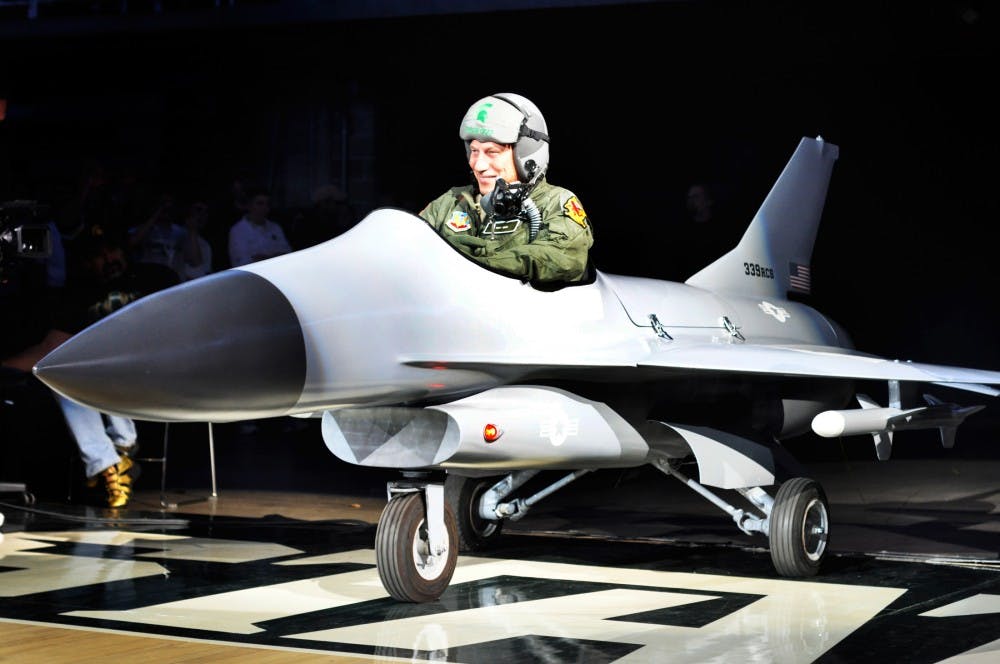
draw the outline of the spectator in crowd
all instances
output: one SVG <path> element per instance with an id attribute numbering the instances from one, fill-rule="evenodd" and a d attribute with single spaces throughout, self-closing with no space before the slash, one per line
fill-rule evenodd
<path id="1" fill-rule="evenodd" d="M 209 219 L 208 208 L 207 204 L 200 200 L 196 200 L 188 207 L 184 220 L 185 235 L 181 257 L 176 267 L 182 281 L 187 281 L 201 277 L 213 271 L 212 262 L 212 250 L 210 244 L 203 234 Z"/>
<path id="2" fill-rule="evenodd" d="M 685 191 L 681 218 L 677 226 L 673 244 L 677 250 L 673 251 L 669 263 L 669 278 L 684 281 L 734 247 L 740 236 L 731 234 L 732 230 L 724 220 L 718 194 L 719 186 L 706 180 L 699 179 L 691 182 Z"/>
<path id="3" fill-rule="evenodd" d="M 160 197 L 152 214 L 142 223 L 128 229 L 128 245 L 132 259 L 142 263 L 157 263 L 178 271 L 184 250 L 186 235 L 185 228 L 176 223 L 176 207 L 173 195 L 165 194 Z"/>
<path id="4" fill-rule="evenodd" d="M 111 187 L 109 177 L 102 163 L 98 160 L 92 160 L 84 164 L 75 189 L 65 200 L 57 201 L 54 219 L 68 250 L 78 238 L 99 233 L 113 233 L 111 218 L 112 214 Z"/>
<path id="5" fill-rule="evenodd" d="M 685 208 L 691 222 L 698 224 L 706 224 L 712 222 L 714 217 L 714 210 L 715 202 L 710 188 L 708 184 L 701 182 L 695 182 L 689 186 L 686 195 Z"/>
<path id="6" fill-rule="evenodd" d="M 247 213 L 230 228 L 228 247 L 231 267 L 237 267 L 291 252 L 292 250 L 281 226 L 268 218 L 270 210 L 270 196 L 266 189 L 258 188 L 247 191 Z"/>
<path id="7" fill-rule="evenodd" d="M 357 221 L 355 212 L 342 189 L 335 185 L 329 184 L 320 187 L 313 193 L 313 206 L 296 217 L 290 235 L 290 242 L 296 251 L 319 244 L 341 234 L 353 226 Z"/>
<path id="8" fill-rule="evenodd" d="M 229 233 L 234 222 L 243 218 L 247 211 L 247 175 L 237 172 L 232 178 L 210 184 L 210 194 L 205 201 L 208 206 L 209 217 L 205 228 L 201 233 L 212 249 L 212 271 L 218 271 L 230 267 L 228 248 Z"/>

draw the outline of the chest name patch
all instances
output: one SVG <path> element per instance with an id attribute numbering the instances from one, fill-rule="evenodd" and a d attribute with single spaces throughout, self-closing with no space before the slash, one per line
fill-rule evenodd
<path id="1" fill-rule="evenodd" d="M 517 218 L 510 220 L 494 220 L 487 223 L 482 232 L 482 235 L 507 234 L 513 233 L 519 229 L 522 223 L 521 218 Z"/>

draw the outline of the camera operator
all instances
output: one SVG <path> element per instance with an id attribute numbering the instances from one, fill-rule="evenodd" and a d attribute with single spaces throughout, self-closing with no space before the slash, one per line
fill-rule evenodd
<path id="1" fill-rule="evenodd" d="M 66 277 L 65 259 L 59 234 L 48 216 L 48 208 L 33 201 L 0 202 L 0 309 L 3 313 L 3 323 L 0 327 L 0 418 L 3 424 L 4 444 L 0 450 L 3 460 L 0 470 L 5 478 L 25 481 L 36 495 L 44 495 L 49 489 L 62 492 L 66 486 L 48 486 L 54 477 L 64 478 L 64 474 L 47 473 L 44 466 L 32 462 L 32 457 L 51 457 L 51 448 L 59 442 L 69 443 L 50 391 L 31 374 L 32 363 L 64 340 L 52 328 L 53 315 L 59 304 Z"/>
<path id="2" fill-rule="evenodd" d="M 45 336 L 51 325 L 51 317 L 66 279 L 66 263 L 59 236 L 54 223 L 44 218 L 47 208 L 32 201 L 14 201 L 0 204 L 0 305 L 4 314 L 5 325 L 0 326 L 0 357 L 7 358 L 36 343 Z"/>

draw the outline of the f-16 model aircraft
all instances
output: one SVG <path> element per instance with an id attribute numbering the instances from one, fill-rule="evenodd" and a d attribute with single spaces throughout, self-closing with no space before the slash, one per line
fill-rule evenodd
<path id="1" fill-rule="evenodd" d="M 947 448 L 958 425 L 981 406 L 966 408 L 929 398 L 927 404 L 903 407 L 900 386 L 904 382 L 938 384 L 997 396 L 1000 372 L 890 360 L 858 352 L 841 326 L 788 294 L 808 291 L 810 259 L 838 147 L 821 139 L 803 138 L 735 248 L 682 283 L 592 271 L 585 282 L 544 288 L 490 271 L 455 251 L 420 218 L 398 209 L 377 209 L 345 234 L 312 248 L 218 273 L 148 296 L 101 320 L 46 356 L 34 369 L 39 379 L 71 399 L 104 411 L 146 420 L 222 422 L 287 415 L 322 416 L 322 437 L 332 453 L 349 464 L 402 470 L 402 478 L 388 485 L 389 501 L 379 521 L 374 545 L 379 575 L 390 596 L 405 601 L 433 601 L 449 586 L 459 550 L 482 549 L 500 534 L 504 521 L 521 518 L 539 500 L 592 470 L 650 465 L 680 480 L 729 514 L 742 532 L 767 536 L 775 571 L 791 578 L 816 574 L 824 558 L 831 526 L 825 493 L 815 481 L 800 474 L 780 441 L 812 431 L 822 436 L 873 434 L 879 459 L 888 458 L 894 430 L 937 427 Z M 886 381 L 890 403 L 882 406 L 855 390 L 857 381 Z M 527 481 L 543 470 L 562 470 L 561 479 L 526 496 Z M 711 487 L 737 490 L 747 501 L 742 507 L 728 503 Z M 680 461 L 697 463 L 698 480 L 680 473 Z"/>

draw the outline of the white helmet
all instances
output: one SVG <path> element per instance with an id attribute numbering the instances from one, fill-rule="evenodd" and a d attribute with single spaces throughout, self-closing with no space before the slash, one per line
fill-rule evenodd
<path id="1" fill-rule="evenodd" d="M 517 173 L 520 181 L 525 182 L 540 178 L 547 170 L 549 159 L 549 138 L 544 118 L 535 104 L 521 95 L 513 93 L 498 93 L 479 100 L 472 105 L 463 118 L 460 129 L 460 138 L 465 142 L 467 157 L 470 153 L 470 141 L 477 140 L 513 145 L 513 154 Z"/>

